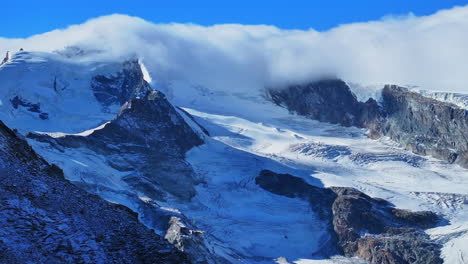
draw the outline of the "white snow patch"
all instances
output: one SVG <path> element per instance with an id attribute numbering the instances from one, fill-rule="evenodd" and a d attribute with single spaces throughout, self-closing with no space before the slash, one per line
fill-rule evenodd
<path id="1" fill-rule="evenodd" d="M 362 102 L 366 102 L 368 99 L 372 98 L 378 102 L 380 102 L 382 97 L 381 93 L 385 85 L 386 84 L 364 84 L 353 82 L 347 82 L 347 84 L 350 88 L 352 92 L 356 95 L 358 101 Z"/>
<path id="2" fill-rule="evenodd" d="M 356 258 L 349 258 L 338 256 L 334 257 L 330 258 L 332 259 L 318 260 L 312 260 L 302 259 L 294 262 L 294 264 L 366 264 L 369 262 Z"/>
<path id="3" fill-rule="evenodd" d="M 109 121 L 93 129 L 90 129 L 74 135 L 81 136 L 88 136 L 92 134 L 94 132 L 98 130 L 99 130 L 103 129 L 106 125 L 110 123 L 110 121 Z"/>
<path id="4" fill-rule="evenodd" d="M 141 72 L 142 70 L 144 80 L 150 84 L 152 83 L 152 78 L 149 72 L 144 63 L 140 60 L 139 61 L 140 66 L 141 68 Z"/>
<path id="5" fill-rule="evenodd" d="M 84 167 L 89 167 L 89 166 L 83 163 L 73 159 L 70 160 L 75 163 Z"/>
<path id="6" fill-rule="evenodd" d="M 109 121 L 95 128 L 91 129 L 78 133 L 74 134 L 70 133 L 54 132 L 47 132 L 35 131 L 35 133 L 40 134 L 47 135 L 53 138 L 59 138 L 67 136 L 80 136 L 85 137 L 90 135 L 95 131 L 103 129 L 106 125 L 110 123 L 110 121 Z"/>
<path id="7" fill-rule="evenodd" d="M 144 202 L 147 203 L 154 201 L 150 198 L 145 196 L 139 196 L 138 198 Z"/>
<path id="8" fill-rule="evenodd" d="M 169 212 L 176 213 L 180 214 L 181 213 L 180 210 L 179 210 L 175 208 L 165 207 L 161 207 L 160 209 L 164 210 Z"/>

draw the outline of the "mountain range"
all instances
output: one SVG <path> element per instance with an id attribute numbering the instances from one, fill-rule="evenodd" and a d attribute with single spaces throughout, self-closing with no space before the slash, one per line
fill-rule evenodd
<path id="1" fill-rule="evenodd" d="M 0 67 L 0 185 L 1 191 L 0 263 L 388 263 L 463 263 L 468 256 L 468 122 L 467 95 L 460 93 L 439 93 L 391 84 L 379 86 L 374 97 L 364 96 L 356 86 L 336 77 L 316 78 L 255 89 L 220 89 L 181 80 L 158 81 L 157 75 L 150 75 L 141 58 L 134 56 L 102 59 L 101 51 L 74 46 L 52 52 L 19 51 L 7 56 Z"/>

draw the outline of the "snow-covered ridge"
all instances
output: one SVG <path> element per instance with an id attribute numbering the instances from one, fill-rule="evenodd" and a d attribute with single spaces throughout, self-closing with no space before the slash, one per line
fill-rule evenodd
<path id="1" fill-rule="evenodd" d="M 109 121 L 95 128 L 90 129 L 79 133 L 71 134 L 73 133 L 52 132 L 47 132 L 35 131 L 34 133 L 42 135 L 47 135 L 53 138 L 62 138 L 66 136 L 80 136 L 85 137 L 90 135 L 95 131 L 103 129 L 110 121 Z"/>

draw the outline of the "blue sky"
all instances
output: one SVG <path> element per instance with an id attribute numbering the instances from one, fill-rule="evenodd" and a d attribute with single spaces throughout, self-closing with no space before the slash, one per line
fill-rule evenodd
<path id="1" fill-rule="evenodd" d="M 65 1 L 61 0 L 7 0 L 6 3 L 1 3 L 0 36 L 9 38 L 18 37 L 25 37 L 74 24 L 78 24 L 95 17 L 116 13 L 126 14 L 143 18 L 156 23 L 165 23 L 174 22 L 207 25 L 227 23 L 254 24 L 268 24 L 287 29 L 305 29 L 312 28 L 323 31 L 338 25 L 353 22 L 360 22 L 378 19 L 386 15 L 403 15 L 411 12 L 418 16 L 431 14 L 441 9 L 450 8 L 457 5 L 467 5 L 468 1 L 452 0 L 288 0 L 272 0 L 268 1 L 260 0 L 220 0 L 216 1 L 206 0 L 191 1 L 169 0 L 115 0 L 111 1 L 95 0 Z"/>

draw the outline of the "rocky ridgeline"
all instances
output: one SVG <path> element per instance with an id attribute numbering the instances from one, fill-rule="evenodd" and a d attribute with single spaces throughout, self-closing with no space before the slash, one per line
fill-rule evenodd
<path id="1" fill-rule="evenodd" d="M 434 227 L 440 220 L 438 216 L 429 211 L 413 212 L 395 208 L 388 202 L 384 200 L 370 197 L 356 189 L 341 187 L 321 188 L 310 185 L 300 178 L 287 174 L 279 174 L 264 169 L 256 178 L 256 184 L 265 190 L 275 194 L 307 201 L 312 209 L 322 220 L 327 222 L 330 233 L 332 237 L 330 246 L 334 246 L 337 252 L 349 257 L 358 257 L 375 264 L 418 263 L 442 263 L 440 256 L 440 246 L 430 240 L 424 229 Z"/>
<path id="2" fill-rule="evenodd" d="M 451 163 L 455 163 L 468 168 L 468 110 L 456 106 L 452 104 L 425 97 L 417 93 L 411 92 L 408 89 L 400 87 L 387 85 L 382 92 L 382 105 L 384 116 L 383 121 L 375 121 L 375 126 L 376 134 L 387 136 L 396 141 L 406 148 L 416 153 L 424 155 L 431 155 L 437 158 L 445 160 Z"/>
<path id="3" fill-rule="evenodd" d="M 73 263 L 189 263 L 187 257 L 162 237 L 138 222 L 137 215 L 124 206 L 110 203 L 77 187 L 64 179 L 62 171 L 57 167 L 49 164 L 34 152 L 27 142 L 0 121 L 0 263 Z"/>
<path id="4" fill-rule="evenodd" d="M 349 126 L 368 128 L 370 138 L 378 138 L 386 135 L 404 147 L 418 154 L 429 155 L 468 168 L 468 111 L 453 104 L 432 99 L 411 91 L 405 88 L 393 85 L 386 85 L 382 91 L 382 101 L 380 106 L 375 100 L 371 99 L 364 103 L 358 101 L 346 83 L 340 80 L 324 80 L 302 85 L 295 85 L 280 89 L 270 89 L 269 93 L 273 102 L 286 107 L 290 111 L 316 120 Z"/>
<path id="5" fill-rule="evenodd" d="M 292 112 L 321 121 L 339 124 L 345 126 L 356 126 L 361 127 L 365 125 L 368 120 L 372 120 L 380 115 L 378 106 L 376 100 L 370 99 L 365 103 L 359 102 L 349 88 L 346 83 L 340 80 L 323 80 L 303 85 L 293 85 L 286 88 L 270 89 L 269 91 L 272 101 L 279 105 L 284 106 Z"/>

